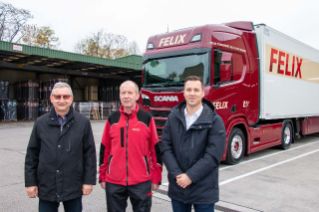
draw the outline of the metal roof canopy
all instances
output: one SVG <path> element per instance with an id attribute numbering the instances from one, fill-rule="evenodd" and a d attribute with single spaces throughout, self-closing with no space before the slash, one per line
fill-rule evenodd
<path id="1" fill-rule="evenodd" d="M 36 47 L 8 42 L 0 41 L 0 68 L 38 72 L 43 72 L 70 75 L 83 76 L 106 79 L 113 79 L 126 80 L 141 74 L 142 66 L 142 56 L 136 55 L 131 55 L 113 60 L 73 53 L 62 51 Z"/>

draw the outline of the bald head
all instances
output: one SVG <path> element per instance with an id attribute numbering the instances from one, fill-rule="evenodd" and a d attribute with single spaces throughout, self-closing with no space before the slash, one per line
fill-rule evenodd
<path id="1" fill-rule="evenodd" d="M 137 84 L 134 82 L 129 80 L 124 82 L 120 85 L 120 100 L 125 112 L 128 114 L 131 114 L 132 110 L 134 110 L 136 107 L 136 102 L 139 98 L 139 90 Z"/>
<path id="2" fill-rule="evenodd" d="M 124 86 L 127 87 L 129 86 L 130 87 L 136 91 L 136 93 L 139 93 L 139 89 L 137 84 L 134 82 L 130 80 L 126 80 L 128 81 L 125 81 L 121 84 L 119 90 L 120 88 L 120 93 L 121 91 L 121 90 Z"/>

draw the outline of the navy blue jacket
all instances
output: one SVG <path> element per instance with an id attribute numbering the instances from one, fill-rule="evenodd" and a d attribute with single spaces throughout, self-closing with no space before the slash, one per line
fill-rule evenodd
<path id="1" fill-rule="evenodd" d="M 179 201 L 189 204 L 213 204 L 219 201 L 218 170 L 220 161 L 225 150 L 226 136 L 226 131 L 222 119 L 216 113 L 213 104 L 205 99 L 202 102 L 204 108 L 198 119 L 186 131 L 186 123 L 184 114 L 184 110 L 186 106 L 186 101 L 182 102 L 173 108 L 164 127 L 162 134 L 162 157 L 168 171 L 169 189 L 168 196 L 173 199 Z M 176 176 L 185 172 L 193 183 L 184 189 L 176 183 Z"/>

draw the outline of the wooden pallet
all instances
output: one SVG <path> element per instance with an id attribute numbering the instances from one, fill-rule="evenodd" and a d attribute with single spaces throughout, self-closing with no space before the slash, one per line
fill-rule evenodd
<path id="1" fill-rule="evenodd" d="M 93 121 L 94 120 L 101 120 L 101 119 L 100 115 L 99 110 L 94 109 L 92 110 L 91 111 Z"/>

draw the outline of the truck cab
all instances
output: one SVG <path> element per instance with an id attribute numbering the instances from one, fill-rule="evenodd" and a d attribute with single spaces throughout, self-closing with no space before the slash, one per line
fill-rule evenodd
<path id="1" fill-rule="evenodd" d="M 244 154 L 248 154 L 254 151 L 252 145 L 257 150 L 263 148 L 272 138 L 251 140 L 249 132 L 259 120 L 259 61 L 256 35 L 254 31 L 254 25 L 250 22 L 234 22 L 230 23 L 215 25 L 208 25 L 190 28 L 153 36 L 149 38 L 147 45 L 147 49 L 143 57 L 143 64 L 142 87 L 139 103 L 143 109 L 150 112 L 153 116 L 156 123 L 159 140 L 161 137 L 161 133 L 171 109 L 184 99 L 183 94 L 183 89 L 184 81 L 188 76 L 193 75 L 200 77 L 204 83 L 205 98 L 213 103 L 217 112 L 223 120 L 227 133 L 226 150 L 222 159 L 231 164 L 239 163 Z M 266 136 L 279 136 L 276 134 L 270 133 Z M 260 127 L 255 133 L 260 133 Z"/>

